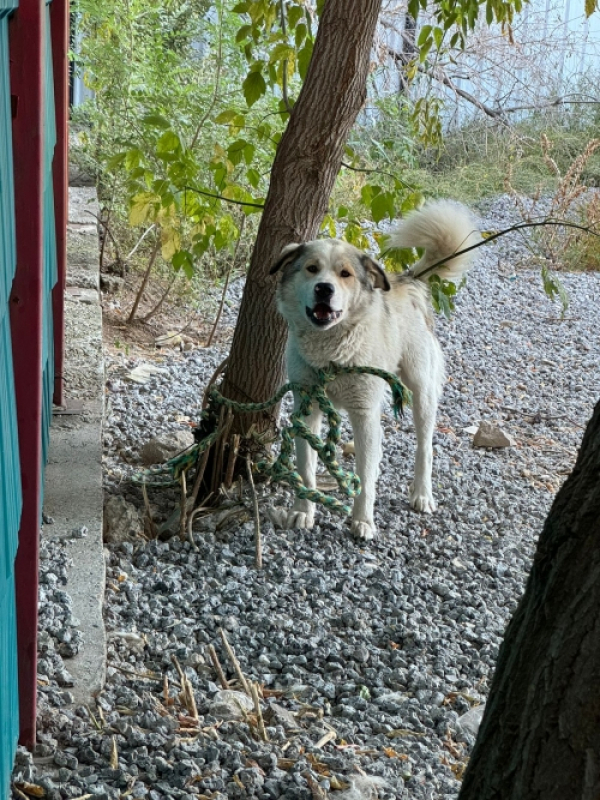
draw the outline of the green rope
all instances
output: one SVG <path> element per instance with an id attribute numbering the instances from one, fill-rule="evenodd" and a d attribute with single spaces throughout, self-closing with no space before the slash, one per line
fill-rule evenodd
<path id="1" fill-rule="evenodd" d="M 334 456 L 341 437 L 341 418 L 326 393 L 326 385 L 340 375 L 367 374 L 379 377 L 387 382 L 391 388 L 395 417 L 402 413 L 404 388 L 396 375 L 376 368 L 356 366 L 346 367 L 333 364 L 327 369 L 317 371 L 318 382 L 310 388 L 290 381 L 279 389 L 273 397 L 263 403 L 242 403 L 225 398 L 215 387 L 209 392 L 207 409 L 203 412 L 198 431 L 206 434 L 197 443 L 157 468 L 143 470 L 132 478 L 133 482 L 170 487 L 179 483 L 182 473 L 197 465 L 203 452 L 216 441 L 220 432 L 217 427 L 217 407 L 221 406 L 238 413 L 261 412 L 273 407 L 290 391 L 295 392 L 300 400 L 297 410 L 292 414 L 289 425 L 281 430 L 282 441 L 279 456 L 273 461 L 262 460 L 256 466 L 256 470 L 274 481 L 286 483 L 292 487 L 297 497 L 322 504 L 333 510 L 349 513 L 349 507 L 333 497 L 318 490 L 306 487 L 293 462 L 293 446 L 295 437 L 303 438 L 313 448 L 331 476 L 335 478 L 339 488 L 350 499 L 360 493 L 360 478 L 352 472 L 343 470 Z M 311 431 L 303 419 L 311 415 L 315 401 L 327 420 L 329 428 L 325 441 Z"/>

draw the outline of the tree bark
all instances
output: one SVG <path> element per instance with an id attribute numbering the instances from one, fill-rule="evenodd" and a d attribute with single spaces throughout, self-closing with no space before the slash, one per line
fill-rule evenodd
<path id="1" fill-rule="evenodd" d="M 599 800 L 600 791 L 600 402 L 585 432 L 575 468 L 558 493 L 542 531 L 525 593 L 508 627 L 500 652 L 490 694 L 472 757 L 467 768 L 459 800 Z"/>
<path id="2" fill-rule="evenodd" d="M 276 280 L 268 272 L 285 245 L 315 238 L 327 209 L 331 190 L 340 168 L 345 142 L 358 113 L 366 99 L 366 82 L 370 66 L 370 54 L 381 0 L 327 0 L 320 21 L 310 65 L 302 88 L 278 147 L 272 169 L 269 189 L 255 244 L 222 389 L 227 397 L 244 402 L 259 402 L 268 399 L 285 380 L 284 356 L 286 337 L 286 326 L 276 310 L 275 299 Z M 260 432 L 272 428 L 275 420 L 272 413 L 246 414 L 234 421 L 231 431 L 245 434 L 253 423 Z"/>

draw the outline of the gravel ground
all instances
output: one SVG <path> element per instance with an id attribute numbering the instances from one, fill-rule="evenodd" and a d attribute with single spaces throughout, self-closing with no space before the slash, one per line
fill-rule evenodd
<path id="1" fill-rule="evenodd" d="M 79 646 L 61 576 L 69 546 L 50 545 L 45 549 L 41 594 L 40 729 L 34 763 L 24 751 L 17 754 L 16 777 L 42 785 L 48 798 L 201 798 L 397 798 L 454 800 L 474 738 L 477 717 L 486 695 L 504 628 L 521 594 L 541 527 L 556 491 L 573 465 L 584 427 L 600 394 L 596 355 L 600 348 L 597 314 L 600 279 L 595 273 L 563 276 L 571 301 L 565 320 L 542 292 L 539 273 L 526 268 L 529 251 L 516 235 L 485 247 L 450 320 L 439 319 L 438 331 L 447 359 L 449 379 L 440 408 L 434 443 L 437 514 L 423 517 L 409 509 L 406 495 L 414 458 L 414 435 L 410 410 L 398 424 L 387 407 L 384 414 L 385 442 L 376 513 L 380 536 L 364 547 L 350 539 L 347 520 L 321 510 L 314 531 L 274 531 L 265 514 L 268 505 L 289 502 L 289 493 L 274 487 L 259 487 L 265 569 L 256 571 L 251 505 L 204 518 L 196 528 L 196 551 L 186 542 L 137 540 L 109 548 L 105 620 L 110 640 L 107 684 L 94 709 L 68 705 L 68 646 Z M 165 371 L 139 387 L 125 378 L 135 363 L 125 357 L 108 363 L 109 412 L 105 432 L 106 490 L 143 507 L 141 494 L 124 479 L 136 467 L 139 448 L 156 433 L 183 428 L 198 418 L 203 387 L 226 351 L 219 347 L 156 357 Z M 260 702 L 268 742 L 260 734 L 253 706 L 223 696 L 206 648 L 212 644 L 234 689 L 236 676 L 218 630 L 224 629 L 246 677 L 264 687 Z M 474 449 L 467 428 L 485 419 L 500 424 L 516 441 L 514 448 Z M 518 221 L 506 196 L 481 208 L 484 228 L 497 228 Z M 174 493 L 154 490 L 151 499 L 157 521 L 165 520 L 174 508 Z M 232 285 L 225 323 L 234 323 L 241 283 Z M 197 715 L 182 688 L 182 675 L 195 700 Z"/>

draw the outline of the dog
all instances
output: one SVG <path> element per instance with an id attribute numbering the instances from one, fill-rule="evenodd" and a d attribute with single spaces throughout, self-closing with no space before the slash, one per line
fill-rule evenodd
<path id="1" fill-rule="evenodd" d="M 432 441 L 437 409 L 445 377 L 443 354 L 434 332 L 434 316 L 428 279 L 433 274 L 458 283 L 472 264 L 472 252 L 454 255 L 481 240 L 467 207 L 448 201 L 432 201 L 406 216 L 390 236 L 390 247 L 424 249 L 424 254 L 410 271 L 388 275 L 375 260 L 348 243 L 331 238 L 287 245 L 269 272 L 281 273 L 276 292 L 277 308 L 288 324 L 287 366 L 289 380 L 311 387 L 317 380 L 317 371 L 333 363 L 344 366 L 370 366 L 393 372 L 412 393 L 414 422 L 417 442 L 413 483 L 409 487 L 409 502 L 414 510 L 430 514 L 437 509 L 432 490 Z M 337 409 L 346 410 L 353 428 L 357 471 L 362 488 L 354 503 L 351 530 L 356 539 L 369 540 L 375 537 L 374 506 L 379 465 L 382 455 L 381 409 L 385 393 L 385 381 L 370 375 L 340 375 L 327 385 L 327 394 Z M 291 509 L 276 508 L 270 513 L 274 522 L 284 528 L 311 528 L 314 523 L 314 503 L 297 498 Z M 297 468 L 306 486 L 315 488 L 317 454 L 303 439 L 296 439 Z M 319 433 L 322 415 L 316 405 L 306 422 L 314 433 Z M 427 270 L 443 260 L 443 265 Z"/>

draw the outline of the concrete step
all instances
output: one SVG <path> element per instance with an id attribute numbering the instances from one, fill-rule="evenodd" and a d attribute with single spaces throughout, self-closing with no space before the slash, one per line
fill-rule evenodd
<path id="1" fill-rule="evenodd" d="M 102 535 L 103 494 L 102 483 L 102 432 L 104 385 L 104 368 L 102 350 L 102 318 L 98 285 L 98 237 L 93 215 L 99 212 L 94 188 L 87 187 L 69 189 L 68 262 L 67 290 L 65 294 L 65 410 L 53 415 L 50 438 L 49 460 L 46 470 L 44 500 L 44 513 L 54 519 L 53 524 L 43 526 L 43 536 L 68 540 L 68 552 L 73 563 L 69 570 L 66 590 L 73 600 L 73 616 L 80 620 L 84 642 L 77 656 L 64 661 L 76 684 L 71 690 L 76 704 L 88 704 L 104 684 L 106 663 L 106 640 L 102 610 L 105 584 L 105 568 Z M 72 535 L 84 525 L 88 533 L 82 539 Z"/>

